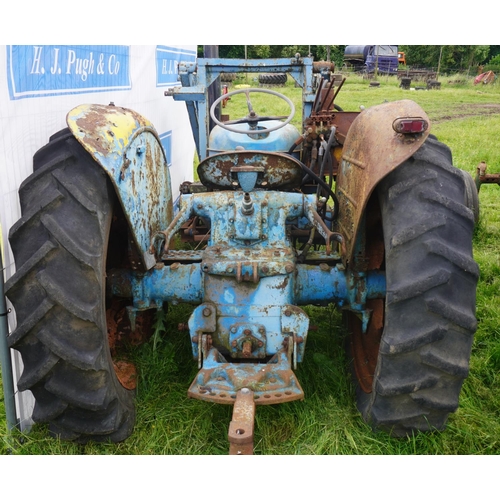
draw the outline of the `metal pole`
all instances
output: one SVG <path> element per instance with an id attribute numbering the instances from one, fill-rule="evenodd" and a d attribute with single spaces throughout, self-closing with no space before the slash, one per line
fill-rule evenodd
<path id="1" fill-rule="evenodd" d="M 221 94 L 220 81 L 220 75 L 215 80 L 210 86 L 208 90 L 208 94 L 209 104 L 208 109 L 210 109 L 212 103 L 219 98 Z M 219 58 L 219 45 L 203 45 L 204 55 L 205 58 Z M 220 105 L 219 105 L 215 111 L 215 115 L 220 121 L 221 117 Z M 209 130 L 211 131 L 215 125 L 215 124 L 209 115 Z"/>
<path id="2" fill-rule="evenodd" d="M 4 273 L 2 256 L 2 252 L 0 248 L 0 267 L 1 271 L 0 280 L 0 359 L 4 396 L 5 409 L 6 413 L 7 428 L 9 433 L 17 426 L 17 422 L 14 395 L 14 389 L 11 358 L 10 354 L 10 350 L 7 344 L 8 328 L 7 316 L 8 312 L 4 292 Z"/>

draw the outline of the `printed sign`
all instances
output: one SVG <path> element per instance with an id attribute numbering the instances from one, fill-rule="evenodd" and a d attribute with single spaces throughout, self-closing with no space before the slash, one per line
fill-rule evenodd
<path id="1" fill-rule="evenodd" d="M 72 94 L 116 90 L 131 90 L 129 46 L 91 45 L 70 46 L 62 45 L 12 45 L 6 47 L 7 53 L 7 70 L 10 100 L 68 94 Z"/>
<path id="2" fill-rule="evenodd" d="M 172 163 L 172 132 L 171 130 L 167 132 L 160 135 L 159 136 L 160 141 L 165 153 L 168 167 L 171 167 Z"/>
<path id="3" fill-rule="evenodd" d="M 157 87 L 179 85 L 178 76 L 178 65 L 180 61 L 193 62 L 196 60 L 196 52 L 184 49 L 176 48 L 165 46 L 157 46 L 156 51 L 157 79 Z"/>

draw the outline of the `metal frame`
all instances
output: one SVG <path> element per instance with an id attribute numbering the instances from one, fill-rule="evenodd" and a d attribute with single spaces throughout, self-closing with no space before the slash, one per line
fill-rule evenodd
<path id="1" fill-rule="evenodd" d="M 165 92 L 165 96 L 171 96 L 177 101 L 185 101 L 187 107 L 197 151 L 200 161 L 204 160 L 208 155 L 208 140 L 210 129 L 210 104 L 207 97 L 207 89 L 223 73 L 289 73 L 303 90 L 303 121 L 311 112 L 315 97 L 315 93 L 313 89 L 313 59 L 308 57 L 249 60 L 245 59 L 199 59 L 195 62 L 181 62 L 178 67 L 179 77 L 182 86 L 170 88 Z"/>

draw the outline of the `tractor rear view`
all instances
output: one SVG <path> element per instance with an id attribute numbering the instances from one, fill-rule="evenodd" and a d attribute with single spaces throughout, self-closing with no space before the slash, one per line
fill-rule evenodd
<path id="1" fill-rule="evenodd" d="M 230 454 L 252 454 L 256 406 L 289 402 L 305 398 L 296 371 L 305 353 L 310 320 L 301 306 L 334 304 L 341 308 L 350 337 L 348 349 L 351 356 L 358 408 L 366 423 L 397 436 L 444 428 L 449 414 L 457 409 L 460 390 L 466 376 L 475 328 L 475 293 L 479 272 L 471 253 L 478 194 L 471 176 L 453 167 L 450 150 L 430 134 L 430 120 L 413 100 L 393 101 L 358 112 L 344 111 L 334 102 L 343 83 L 333 76 L 333 65 L 298 56 L 293 58 L 267 60 L 205 59 L 179 65 L 180 86 L 167 91 L 168 98 L 186 102 L 200 163 L 198 169 L 200 184 L 183 184 L 178 206 L 174 208 L 167 164 L 154 126 L 136 112 L 116 106 L 82 105 L 68 112 L 66 129 L 57 134 L 34 157 L 34 172 L 19 188 L 23 216 L 11 230 L 10 239 L 18 270 L 7 284 L 7 294 L 16 309 L 18 327 L 9 337 L 9 345 L 21 353 L 25 369 L 18 384 L 20 390 L 31 390 L 35 397 L 34 421 L 48 422 L 53 433 L 65 439 L 121 441 L 132 433 L 135 419 L 134 388 L 127 377 L 127 367 L 113 360 L 108 332 L 121 328 L 122 334 L 138 335 L 149 328 L 156 310 L 171 302 L 193 304 L 187 337 L 199 371 L 188 390 L 189 397 L 234 406 L 228 434 Z M 288 73 L 302 89 L 302 130 L 290 124 L 296 108 L 288 98 L 271 90 L 244 88 L 210 101 L 208 90 L 221 73 Z M 251 101 L 258 91 L 287 103 L 287 115 L 262 116 Z M 249 114 L 222 122 L 217 112 L 221 101 L 243 93 Z M 204 246 L 199 250 L 174 250 L 173 240 L 179 235 Z"/>

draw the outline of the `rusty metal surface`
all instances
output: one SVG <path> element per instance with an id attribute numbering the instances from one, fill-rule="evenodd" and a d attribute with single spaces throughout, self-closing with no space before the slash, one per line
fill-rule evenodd
<path id="1" fill-rule="evenodd" d="M 354 369 L 356 374 L 357 379 L 363 392 L 368 393 L 372 392 L 373 379 L 378 358 L 378 354 L 384 325 L 384 307 L 385 301 L 382 299 L 368 300 L 366 306 L 372 311 L 370 321 L 366 332 L 363 331 L 362 321 L 352 312 L 348 312 L 349 328 L 351 332 L 351 351 L 353 358 Z"/>
<path id="2" fill-rule="evenodd" d="M 171 262 L 179 262 L 188 261 L 197 262 L 201 262 L 203 255 L 203 251 L 199 250 L 170 250 L 161 255 L 161 260 L 166 263 Z"/>
<path id="3" fill-rule="evenodd" d="M 333 62 L 323 61 L 314 61 L 313 64 L 313 72 L 316 73 L 325 72 L 323 71 L 329 72 L 333 72 L 335 69 L 335 65 Z"/>
<path id="4" fill-rule="evenodd" d="M 242 191 L 229 192 L 225 191 L 202 193 L 194 195 L 182 195 L 180 201 L 180 210 L 167 229 L 156 234 L 151 247 L 152 252 L 163 253 L 169 249 L 173 237 L 192 217 L 196 216 L 210 221 L 210 235 L 209 246 L 228 245 L 234 248 L 242 245 L 246 247 L 259 246 L 263 248 L 288 246 L 292 245 L 286 234 L 286 221 L 306 216 L 321 234 L 326 233 L 314 217 L 316 206 L 316 199 L 314 195 L 305 195 L 296 192 L 252 191 L 251 196 L 254 210 L 252 214 L 243 214 L 243 203 L 246 197 Z"/>
<path id="5" fill-rule="evenodd" d="M 243 388 L 237 392 L 233 412 L 232 419 L 229 426 L 228 437 L 230 444 L 229 455 L 253 455 L 253 449 L 254 430 L 255 410 L 255 405 L 253 392 L 247 388 Z"/>
<path id="6" fill-rule="evenodd" d="M 500 185 L 500 173 L 494 174 L 487 174 L 487 165 L 485 162 L 481 162 L 476 168 L 476 174 L 475 181 L 478 193 L 479 192 L 482 184 L 496 184 Z"/>
<path id="7" fill-rule="evenodd" d="M 348 131 L 352 124 L 359 114 L 359 112 L 335 112 L 329 111 L 321 111 L 314 113 L 305 120 L 304 127 L 306 131 L 302 146 L 304 150 L 303 158 L 311 169 L 316 173 L 319 173 L 320 165 L 307 161 L 307 157 L 312 155 L 307 152 L 318 145 L 323 137 L 327 138 L 332 128 L 335 128 L 335 141 L 331 151 L 332 161 L 332 170 L 324 173 L 324 175 L 337 175 L 342 153 L 342 148 L 345 142 Z"/>
<path id="8" fill-rule="evenodd" d="M 339 203 L 338 231 L 345 237 L 346 254 L 343 258 L 345 264 L 352 261 L 357 231 L 367 203 L 377 184 L 390 172 L 416 152 L 425 141 L 430 131 L 430 126 L 421 134 L 397 134 L 391 126 L 396 118 L 413 117 L 420 117 L 429 122 L 427 115 L 421 107 L 409 99 L 383 104 L 366 109 L 355 119 L 350 128 L 343 149 L 341 166 L 337 180 L 337 195 Z"/>
<path id="9" fill-rule="evenodd" d="M 288 190 L 300 187 L 302 179 L 302 169 L 300 165 L 293 157 L 283 154 L 254 151 L 223 153 L 211 156 L 200 163 L 198 167 L 198 173 L 201 181 L 206 187 L 221 189 L 235 189 L 239 186 L 237 177 L 238 169 L 251 167 L 258 170 L 259 178 L 257 182 L 257 187 L 278 190 Z"/>
<path id="10" fill-rule="evenodd" d="M 134 111 L 122 107 L 98 105 L 81 105 L 68 112 L 67 123 L 74 136 L 102 167 L 112 181 L 123 209 L 135 245 L 138 249 L 145 268 L 150 270 L 155 264 L 155 259 L 148 251 L 152 234 L 167 227 L 172 219 L 173 211 L 170 176 L 164 152 L 157 134 L 150 122 Z"/>
<path id="11" fill-rule="evenodd" d="M 293 346 L 291 342 L 285 350 L 281 350 L 274 358 L 267 363 L 230 363 L 214 348 L 210 348 L 203 363 L 203 367 L 198 373 L 188 391 L 188 396 L 195 399 L 222 404 L 235 404 L 237 392 L 244 388 L 249 388 L 252 392 L 255 405 L 266 405 L 290 402 L 304 399 L 304 394 L 299 382 L 291 368 L 290 360 L 292 353 L 288 354 L 288 349 L 293 350 Z"/>

